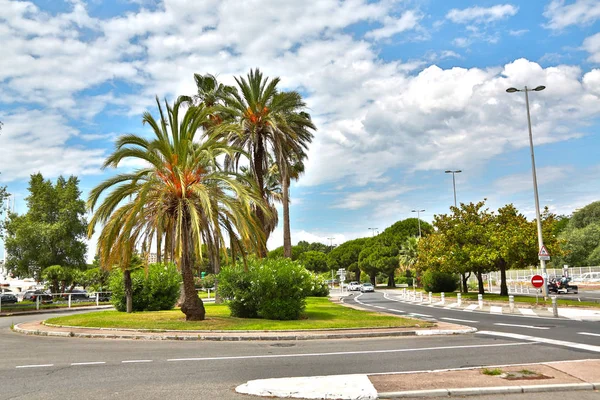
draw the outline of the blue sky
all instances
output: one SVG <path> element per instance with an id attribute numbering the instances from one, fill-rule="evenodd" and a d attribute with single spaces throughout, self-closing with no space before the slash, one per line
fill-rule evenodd
<path id="1" fill-rule="evenodd" d="M 511 202 L 531 219 L 534 209 L 524 95 L 505 93 L 507 87 L 547 85 L 547 90 L 531 94 L 531 108 L 541 204 L 562 215 L 598 199 L 600 167 L 598 156 L 600 103 L 600 3 L 596 0 L 501 1 L 315 0 L 304 5 L 296 1 L 265 0 L 241 1 L 54 0 L 24 1 L 0 0 L 0 120 L 5 123 L 0 135 L 0 183 L 16 196 L 17 211 L 24 212 L 28 175 L 40 171 L 47 178 L 73 174 L 79 176 L 85 197 L 93 186 L 116 171 L 99 169 L 119 133 L 148 134 L 140 122 L 143 110 L 155 111 L 152 98 L 194 93 L 193 73 L 213 73 L 226 83 L 255 67 L 282 79 L 281 88 L 302 91 L 318 128 L 304 175 L 292 188 L 292 239 L 338 243 L 370 234 L 368 228 L 384 229 L 396 221 L 413 216 L 411 209 L 426 209 L 421 218 L 431 221 L 434 214 L 445 213 L 453 202 L 452 179 L 445 169 L 461 169 L 456 182 L 458 201 L 475 202 L 486 198 L 492 210 Z M 269 248 L 282 244 L 281 228 L 275 230 Z M 90 241 L 90 258 L 96 246 Z"/>

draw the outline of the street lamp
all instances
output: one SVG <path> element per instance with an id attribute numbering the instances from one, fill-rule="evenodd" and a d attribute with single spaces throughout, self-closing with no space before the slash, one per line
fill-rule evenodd
<path id="1" fill-rule="evenodd" d="M 330 238 L 326 238 L 329 240 L 330 244 L 330 251 L 331 251 L 333 246 L 332 243 L 332 241 L 336 238 L 332 237 L 328 237 Z"/>
<path id="2" fill-rule="evenodd" d="M 418 210 L 413 210 L 410 212 L 417 212 L 418 216 L 418 226 L 419 238 L 421 238 L 420 218 L 420 212 L 424 212 L 426 210 L 422 209 L 416 209 Z"/>
<path id="3" fill-rule="evenodd" d="M 374 238 L 375 232 L 375 231 L 379 228 L 367 228 L 372 231 L 372 235 Z"/>
<path id="4" fill-rule="evenodd" d="M 545 86 L 539 86 L 533 89 L 529 89 L 526 85 L 523 89 L 517 89 L 513 87 L 507 89 L 506 92 L 510 93 L 519 92 L 524 92 L 525 94 L 527 114 L 529 135 L 530 149 L 532 166 L 532 170 L 534 194 L 536 211 L 537 227 L 539 249 L 541 250 L 543 246 L 542 226 L 541 223 L 539 201 L 536 173 L 534 153 L 531 124 L 530 110 L 528 96 L 528 92 L 533 91 L 541 91 L 545 89 Z M 546 263 L 544 259 L 540 258 L 541 269 L 544 280 L 543 291 L 544 289 L 544 297 L 548 297 L 548 293 L 546 267 Z"/>
<path id="5" fill-rule="evenodd" d="M 454 204 L 456 208 L 457 207 L 456 192 L 455 179 L 455 175 L 456 173 L 460 173 L 463 171 L 459 170 L 446 170 L 445 173 L 452 173 L 453 181 L 454 200 Z"/>

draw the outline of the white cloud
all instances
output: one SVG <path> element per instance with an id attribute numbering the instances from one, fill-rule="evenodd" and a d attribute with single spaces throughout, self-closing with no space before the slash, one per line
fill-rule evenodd
<path id="1" fill-rule="evenodd" d="M 476 6 L 460 10 L 458 9 L 451 9 L 445 17 L 455 23 L 461 24 L 474 23 L 489 23 L 506 18 L 506 17 L 515 16 L 519 8 L 509 4 L 504 4 L 502 5 L 496 5 L 488 8 Z"/>
<path id="2" fill-rule="evenodd" d="M 418 26 L 419 22 L 423 17 L 422 15 L 414 11 L 410 10 L 405 12 L 398 18 L 386 16 L 382 21 L 383 25 L 382 27 L 368 32 L 365 37 L 377 40 L 388 38 L 399 33 L 414 29 Z"/>
<path id="3" fill-rule="evenodd" d="M 555 30 L 560 30 L 572 25 L 589 25 L 600 19 L 600 3 L 596 0 L 577 0 L 569 4 L 565 4 L 565 0 L 552 0 L 548 5 L 543 15 L 549 20 L 545 27 Z"/>
<path id="4" fill-rule="evenodd" d="M 582 48 L 590 53 L 588 60 L 595 63 L 600 63 L 600 32 L 594 35 L 586 38 L 583 43 Z"/>
<path id="5" fill-rule="evenodd" d="M 514 36 L 521 36 L 530 31 L 527 29 L 521 29 L 519 30 L 509 30 L 509 35 Z"/>
<path id="6" fill-rule="evenodd" d="M 522 173 L 505 176 L 495 181 L 494 184 L 495 189 L 502 195 L 507 195 L 527 191 L 529 192 L 533 190 L 533 182 L 531 172 L 527 173 Z M 549 166 L 536 169 L 537 182 L 539 187 L 545 185 L 562 181 L 571 175 L 574 170 L 573 166 Z"/>
<path id="7" fill-rule="evenodd" d="M 405 187 L 399 187 L 395 188 L 389 188 L 386 190 L 365 190 L 348 194 L 342 199 L 337 202 L 332 208 L 337 208 L 355 210 L 375 203 L 380 204 L 383 202 L 388 202 L 393 201 L 396 196 L 407 192 L 413 190 L 413 188 Z"/>

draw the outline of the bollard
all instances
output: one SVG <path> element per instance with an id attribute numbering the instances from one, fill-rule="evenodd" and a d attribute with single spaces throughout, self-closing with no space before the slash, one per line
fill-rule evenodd
<path id="1" fill-rule="evenodd" d="M 478 301 L 479 309 L 481 310 L 483 307 L 483 296 L 482 294 L 478 294 Z"/>
<path id="2" fill-rule="evenodd" d="M 462 298 L 461 293 L 457 293 L 457 305 L 460 307 L 462 303 Z"/>
<path id="3" fill-rule="evenodd" d="M 207 289 L 208 293 L 208 299 L 212 298 L 210 296 L 210 288 Z"/>
<path id="4" fill-rule="evenodd" d="M 96 305 L 99 306 L 100 293 L 98 292 L 96 292 Z"/>
<path id="5" fill-rule="evenodd" d="M 445 293 L 443 292 L 441 292 L 441 304 L 444 305 L 445 303 Z"/>
<path id="6" fill-rule="evenodd" d="M 432 292 L 429 292 L 428 295 L 428 303 L 431 304 L 432 304 Z"/>
<path id="7" fill-rule="evenodd" d="M 36 310 L 39 310 L 39 296 L 36 296 Z"/>
<path id="8" fill-rule="evenodd" d="M 68 308 L 71 308 L 72 295 L 70 292 L 68 295 Z"/>
<path id="9" fill-rule="evenodd" d="M 0 313 L 2 310 L 2 297 L 0 294 Z"/>
<path id="10" fill-rule="evenodd" d="M 552 304 L 553 316 L 557 318 L 558 318 L 559 314 L 558 316 L 557 302 L 557 298 L 556 296 L 552 296 L 551 298 Z"/>
<path id="11" fill-rule="evenodd" d="M 407 289 L 405 288 L 403 288 L 403 291 L 402 295 L 404 299 L 406 299 Z"/>
<path id="12" fill-rule="evenodd" d="M 419 292 L 419 302 L 421 302 L 422 304 L 423 300 L 423 293 L 421 292 Z"/>
<path id="13" fill-rule="evenodd" d="M 509 305 L 510 313 L 514 313 L 514 297 L 515 296 L 511 295 L 509 297 Z"/>

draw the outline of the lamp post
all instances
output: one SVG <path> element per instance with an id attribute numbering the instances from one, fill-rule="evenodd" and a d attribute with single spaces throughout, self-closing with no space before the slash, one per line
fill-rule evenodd
<path id="1" fill-rule="evenodd" d="M 330 244 L 330 251 L 331 251 L 333 246 L 332 242 L 334 239 L 334 237 L 328 237 L 330 238 L 326 238 L 329 240 Z"/>
<path id="2" fill-rule="evenodd" d="M 460 173 L 463 171 L 459 170 L 446 170 L 445 173 L 452 173 L 453 181 L 454 202 L 455 207 L 457 207 L 456 191 L 455 180 L 455 175 L 456 173 Z"/>
<path id="3" fill-rule="evenodd" d="M 531 123 L 530 110 L 528 96 L 528 92 L 535 91 L 541 91 L 545 89 L 545 86 L 539 86 L 533 89 L 528 88 L 525 85 L 524 89 L 517 89 L 513 87 L 507 89 L 506 92 L 510 93 L 519 92 L 524 92 L 525 94 L 527 114 L 529 135 L 530 151 L 531 155 L 532 169 L 533 183 L 535 203 L 536 210 L 537 228 L 539 249 L 541 250 L 543 246 L 542 226 L 541 223 L 539 201 L 536 172 Z M 543 291 L 544 297 L 548 297 L 547 277 L 546 270 L 546 263 L 544 259 L 540 258 L 541 269 L 544 280 Z"/>
<path id="4" fill-rule="evenodd" d="M 420 218 L 420 212 L 424 212 L 426 210 L 422 209 L 416 209 L 418 210 L 413 210 L 410 212 L 417 212 L 418 218 L 418 226 L 419 238 L 421 238 Z"/>
<path id="5" fill-rule="evenodd" d="M 375 231 L 379 228 L 367 228 L 372 231 L 372 237 L 374 237 L 375 233 Z"/>

